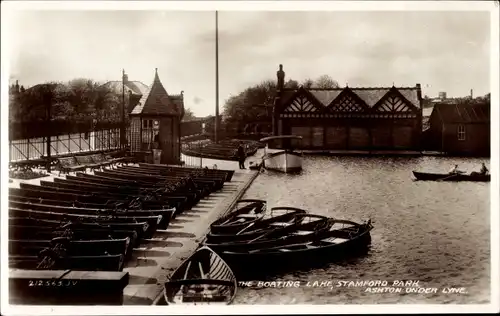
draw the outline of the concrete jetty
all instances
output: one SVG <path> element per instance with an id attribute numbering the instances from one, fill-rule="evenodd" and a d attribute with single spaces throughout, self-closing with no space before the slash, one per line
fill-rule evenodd
<path id="1" fill-rule="evenodd" d="M 183 212 L 172 221 L 167 230 L 158 230 L 153 238 L 149 240 L 145 240 L 141 247 L 136 249 L 133 258 L 124 270 L 130 273 L 129 285 L 124 289 L 124 305 L 146 305 L 157 304 L 162 301 L 164 284 L 172 273 L 196 250 L 209 230 L 209 224 L 214 221 L 220 216 L 230 210 L 241 197 L 256 177 L 258 173 L 254 171 L 236 171 L 230 183 L 225 183 L 223 189 L 210 195 L 198 203 L 192 210 Z"/>

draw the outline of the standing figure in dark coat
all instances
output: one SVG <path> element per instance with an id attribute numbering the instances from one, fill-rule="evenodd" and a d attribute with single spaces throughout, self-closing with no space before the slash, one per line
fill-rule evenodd
<path id="1" fill-rule="evenodd" d="M 237 150 L 237 154 L 239 163 L 239 168 L 242 169 L 246 169 L 244 165 L 245 160 L 246 158 L 246 154 L 244 149 L 242 143 L 240 143 Z"/>

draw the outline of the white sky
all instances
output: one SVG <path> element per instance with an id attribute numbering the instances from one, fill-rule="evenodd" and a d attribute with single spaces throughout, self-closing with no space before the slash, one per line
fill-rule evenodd
<path id="1" fill-rule="evenodd" d="M 423 93 L 432 97 L 445 90 L 449 96 L 466 96 L 473 88 L 475 96 L 490 93 L 490 12 L 426 12 L 422 11 L 364 12 L 319 12 L 219 11 L 219 55 L 220 109 L 231 94 L 237 94 L 245 88 L 266 79 L 275 79 L 278 64 L 283 63 L 287 78 L 302 80 L 328 74 L 343 86 L 347 83 L 351 86 L 412 86 L 422 83 Z M 9 45 L 11 55 L 10 78 L 19 80 L 22 85 L 29 86 L 47 81 L 65 81 L 79 77 L 91 78 L 98 81 L 121 80 L 121 69 L 125 68 L 130 80 L 139 80 L 149 85 L 154 77 L 154 68 L 158 68 L 160 79 L 169 93 L 177 94 L 184 89 L 185 105 L 193 110 L 196 115 L 203 116 L 214 113 L 215 101 L 215 13 L 207 11 L 25 11 L 12 17 Z"/>

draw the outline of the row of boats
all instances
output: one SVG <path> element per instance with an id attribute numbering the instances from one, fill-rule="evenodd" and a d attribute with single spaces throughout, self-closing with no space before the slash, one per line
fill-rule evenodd
<path id="1" fill-rule="evenodd" d="M 195 304 L 218 303 L 228 304 L 233 300 L 237 286 L 236 280 L 241 281 L 264 277 L 303 268 L 310 268 L 349 256 L 366 253 L 371 243 L 370 232 L 373 228 L 370 220 L 360 223 L 309 213 L 305 210 L 292 207 L 275 207 L 267 210 L 266 201 L 254 199 L 239 200 L 233 212 L 218 219 L 210 225 L 210 230 L 200 249 L 177 269 L 165 285 L 165 301 L 169 304 Z"/>
<path id="2" fill-rule="evenodd" d="M 157 229 L 167 229 L 172 218 L 195 205 L 201 199 L 222 188 L 225 181 L 230 181 L 234 172 L 230 171 L 140 164 L 138 167 L 126 166 L 94 172 L 94 174 L 78 173 L 74 176 L 69 175 L 64 178 L 55 178 L 53 182 L 40 180 L 40 185 L 21 183 L 19 188 L 9 188 L 9 268 L 26 269 L 63 269 L 98 271 L 121 271 L 132 252 L 132 248 L 139 246 L 143 239 L 151 238 Z"/>

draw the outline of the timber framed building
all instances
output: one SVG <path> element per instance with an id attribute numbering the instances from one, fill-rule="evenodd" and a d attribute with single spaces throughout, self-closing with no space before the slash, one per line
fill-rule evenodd
<path id="1" fill-rule="evenodd" d="M 299 147 L 303 149 L 324 150 L 398 150 L 416 151 L 420 149 L 422 126 L 422 100 L 420 83 L 413 87 L 387 87 L 353 88 L 349 87 L 329 89 L 319 89 L 299 87 L 298 89 L 290 89 L 284 88 L 284 78 L 285 74 L 280 64 L 280 69 L 277 73 L 278 78 L 277 93 L 274 104 L 273 113 L 273 135 L 280 135 L 291 134 L 301 136 L 303 139 Z"/>

